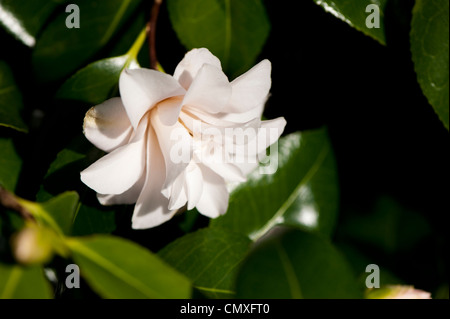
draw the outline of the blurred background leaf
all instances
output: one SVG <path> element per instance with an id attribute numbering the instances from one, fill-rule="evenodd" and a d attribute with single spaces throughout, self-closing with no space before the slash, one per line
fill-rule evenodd
<path id="1" fill-rule="evenodd" d="M 72 2 L 80 7 L 80 28 L 67 29 L 65 22 L 68 14 L 63 10 L 44 30 L 38 40 L 35 48 L 33 52 L 33 63 L 36 76 L 41 80 L 46 82 L 58 80 L 74 72 L 80 67 L 84 65 L 94 54 L 106 44 L 137 7 L 139 0 L 118 0 L 100 1 L 78 0 Z"/>
<path id="2" fill-rule="evenodd" d="M 234 288 L 236 273 L 243 259 L 246 255 L 250 247 L 251 241 L 243 235 L 230 232 L 219 229 L 201 229 L 203 230 L 188 234 L 174 241 L 158 253 L 161 258 L 192 280 L 194 287 L 204 295 L 210 298 L 231 298 L 235 295 Z"/>
<path id="3" fill-rule="evenodd" d="M 360 0 L 356 1 L 340 0 L 313 0 L 327 12 L 340 19 L 356 29 L 373 38 L 385 45 L 386 41 L 384 18 L 384 11 L 389 0 Z M 380 10 L 380 28 L 369 28 L 366 24 L 366 20 L 373 11 L 366 12 L 367 5 L 376 4 Z"/>
<path id="4" fill-rule="evenodd" d="M 44 276 L 43 268 L 39 266 L 28 267 L 24 267 L 17 265 L 8 265 L 0 263 L 0 299 L 49 299 L 53 297 L 50 286 Z"/>
<path id="5" fill-rule="evenodd" d="M 123 298 L 130 299 L 154 298 L 171 299 L 188 299 L 191 294 L 191 285 L 188 279 L 173 269 L 149 251 L 130 241 L 110 236 L 104 235 L 88 238 L 69 239 L 68 243 L 76 263 L 83 269 L 82 274 L 93 289 L 103 297 L 119 299 Z"/>
<path id="6" fill-rule="evenodd" d="M 266 242 L 259 243 L 244 262 L 237 279 L 237 297 L 248 299 L 337 299 L 361 298 L 362 294 L 358 286 L 355 278 L 349 265 L 340 253 L 326 240 L 314 234 L 296 230 L 273 237 Z"/>
<path id="7" fill-rule="evenodd" d="M 419 83 L 430 104 L 431 104 L 446 128 L 449 129 L 449 1 L 443 0 L 417 0 L 413 12 L 413 17 L 411 35 L 411 48 Z"/>
<path id="8" fill-rule="evenodd" d="M 328 137 L 326 128 L 319 130 L 292 134 L 283 138 L 279 142 L 278 153 L 271 155 L 271 165 L 278 162 L 278 169 L 275 174 L 262 175 L 258 169 L 252 173 L 247 182 L 240 185 L 231 193 L 229 208 L 227 214 L 211 221 L 211 227 L 223 228 L 244 234 L 255 240 L 263 236 L 273 227 L 280 224 L 294 226 L 306 230 L 319 232 L 326 236 L 330 236 L 333 232 L 339 206 L 339 189 L 333 152 Z"/>
<path id="9" fill-rule="evenodd" d="M 236 77 L 251 68 L 266 42 L 270 29 L 270 22 L 267 16 L 265 8 L 261 0 L 190 0 L 188 6 L 184 0 L 168 0 L 167 3 L 172 24 L 180 40 L 187 49 L 206 47 L 221 60 L 224 71 L 232 78 Z"/>
<path id="10" fill-rule="evenodd" d="M 4 138 L 0 137 L 0 151 L 1 149 L 0 158 L 0 185 L 10 191 L 14 192 L 19 176 L 21 169 L 22 163 L 21 159 L 17 153 L 12 139 Z"/>
<path id="11" fill-rule="evenodd" d="M 369 213 L 359 213 L 342 223 L 340 231 L 345 233 L 348 238 L 355 241 L 366 244 L 390 254 L 397 253 L 403 250 L 407 250 L 417 245 L 419 241 L 424 239 L 431 232 L 431 228 L 427 220 L 420 214 L 413 210 L 407 209 L 391 198 L 387 197 L 382 197 L 376 203 L 373 211 Z"/>
<path id="12" fill-rule="evenodd" d="M 26 125 L 23 121 L 21 117 L 21 112 L 23 108 L 22 99 L 21 94 L 17 88 L 14 80 L 13 75 L 9 67 L 5 62 L 0 60 L 0 126 L 4 126 L 12 128 L 19 131 L 25 132 L 29 131 Z"/>
<path id="13" fill-rule="evenodd" d="M 64 235 L 70 235 L 74 218 L 78 208 L 79 195 L 75 192 L 67 192 L 52 198 L 45 202 L 40 203 L 28 201 L 20 198 L 17 198 L 18 203 L 28 210 L 34 218 L 38 221 L 54 230 L 57 234 Z"/>

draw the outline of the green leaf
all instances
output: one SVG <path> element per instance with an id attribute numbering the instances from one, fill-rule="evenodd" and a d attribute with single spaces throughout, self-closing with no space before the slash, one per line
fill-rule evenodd
<path id="1" fill-rule="evenodd" d="M 79 71 L 64 83 L 57 93 L 56 97 L 60 99 L 74 100 L 84 102 L 92 105 L 101 103 L 118 93 L 117 87 L 121 72 L 126 67 L 139 65 L 136 59 L 139 51 L 145 40 L 146 32 L 141 32 L 136 41 L 127 54 L 117 57 L 109 58 L 98 61 L 91 64 Z"/>
<path id="2" fill-rule="evenodd" d="M 217 229 L 204 229 L 180 238 L 168 245 L 163 250 L 159 252 L 161 258 L 192 280 L 194 287 L 210 298 L 229 298 L 234 296 L 234 282 L 236 273 L 239 266 L 249 249 L 251 241 L 244 236 Z"/>
<path id="3" fill-rule="evenodd" d="M 382 197 L 377 202 L 373 211 L 368 214 L 363 214 L 363 212 L 357 212 L 341 223 L 340 232 L 351 241 L 368 244 L 387 253 L 398 253 L 413 248 L 421 240 L 431 233 L 431 228 L 427 220 L 422 215 L 415 211 L 404 207 L 394 200 L 388 197 Z"/>
<path id="4" fill-rule="evenodd" d="M 109 208 L 98 208 L 98 202 L 96 198 L 90 198 L 91 192 L 87 192 L 80 180 L 80 172 L 89 165 L 91 157 L 96 158 L 98 151 L 87 142 L 81 134 L 78 138 L 74 139 L 67 148 L 62 150 L 51 165 L 45 177 L 37 196 L 38 201 L 43 201 L 51 199 L 54 195 L 72 189 L 79 189 L 80 201 L 78 212 L 74 218 L 75 218 L 71 234 L 77 236 L 88 235 L 98 233 L 110 233 L 115 230 L 116 226 L 115 221 L 115 213 L 113 209 Z M 94 155 L 91 151 L 94 150 Z"/>
<path id="5" fill-rule="evenodd" d="M 79 197 L 76 192 L 66 192 L 43 203 L 37 203 L 24 200 L 18 198 L 19 203 L 25 207 L 35 218 L 54 230 L 59 234 L 70 235 L 73 223 L 78 206 Z"/>
<path id="6" fill-rule="evenodd" d="M 36 36 L 52 13 L 59 4 L 66 2 L 66 0 L 24 0 L 20 1 L 14 0 L 2 0 L 0 4 L 0 23 L 7 31 L 13 35 L 24 44 L 30 47 L 34 46 L 36 42 Z"/>
<path id="7" fill-rule="evenodd" d="M 333 299 L 362 298 L 362 294 L 359 290 L 354 276 L 347 262 L 337 250 L 326 240 L 316 235 L 299 231 L 291 231 L 271 240 L 264 242 L 257 246 L 247 259 L 245 260 L 237 278 L 237 297 L 247 299 Z"/>
<path id="8" fill-rule="evenodd" d="M 8 65 L 4 61 L 0 61 L 0 126 L 9 127 L 19 131 L 26 132 L 29 130 L 21 118 L 20 113 L 23 107 L 21 94 L 17 88 L 14 80 L 13 75 Z"/>
<path id="9" fill-rule="evenodd" d="M 189 280 L 166 264 L 155 255 L 135 243 L 115 237 L 103 235 L 89 238 L 69 239 L 68 244 L 73 254 L 73 258 L 80 267 L 81 273 L 93 289 L 103 297 L 108 298 L 128 298 L 132 299 L 149 298 L 183 299 L 191 296 L 191 286 Z"/>
<path id="10" fill-rule="evenodd" d="M 119 56 L 121 57 L 110 58 L 98 61 L 91 64 L 79 71 L 67 81 L 63 85 L 57 93 L 56 98 L 63 99 L 74 100 L 88 103 L 93 105 L 101 103 L 113 95 L 118 83 L 121 71 L 124 69 L 127 61 L 127 56 Z"/>
<path id="11" fill-rule="evenodd" d="M 381 44 L 386 45 L 386 40 L 384 20 L 384 14 L 388 1 L 389 0 L 356 0 L 358 1 L 350 0 L 313 0 L 325 10 L 358 30 L 380 42 Z M 366 23 L 367 19 L 372 22 L 370 15 L 375 11 L 371 10 L 367 13 L 366 10 L 369 5 L 378 5 L 380 16 L 380 23 L 379 28 L 369 28 Z"/>
<path id="12" fill-rule="evenodd" d="M 227 74 L 234 77 L 248 70 L 253 64 L 265 43 L 270 31 L 270 23 L 263 4 L 261 0 L 191 0 L 187 6 L 185 0 L 169 0 L 167 4 L 172 24 L 180 40 L 187 49 L 206 47 L 221 60 L 223 68 Z"/>
<path id="13" fill-rule="evenodd" d="M 75 2 L 79 7 L 80 11 L 80 28 L 67 29 L 65 22 L 69 14 L 62 10 L 58 16 L 53 20 L 43 32 L 41 36 L 38 40 L 33 55 L 33 63 L 36 76 L 43 81 L 53 81 L 64 77 L 72 73 L 84 64 L 100 49 L 107 44 L 119 27 L 130 15 L 139 3 L 139 0 L 115 0 L 101 1 L 79 0 Z"/>
<path id="14" fill-rule="evenodd" d="M 22 165 L 22 161 L 16 151 L 13 143 L 11 139 L 0 138 L 0 185 L 9 191 L 14 192 L 18 180 Z"/>
<path id="15" fill-rule="evenodd" d="M 430 103 L 447 129 L 449 129 L 449 1 L 445 0 L 417 0 L 413 12 L 413 16 L 411 36 L 411 44 L 412 56 L 415 64 L 415 68 L 421 88 Z"/>
<path id="16" fill-rule="evenodd" d="M 248 180 L 232 192 L 228 212 L 223 216 L 211 221 L 211 227 L 219 227 L 229 229 L 247 235 L 252 239 L 256 240 L 264 235 L 273 227 L 280 224 L 288 225 L 311 231 L 317 231 L 328 236 L 332 233 L 336 221 L 339 198 L 338 182 L 333 152 L 325 129 L 320 130 L 293 134 L 279 140 L 278 153 L 272 151 L 270 163 L 274 164 L 278 159 L 278 170 L 272 175 L 263 175 L 257 170 L 251 174 Z"/>
<path id="17" fill-rule="evenodd" d="M 56 95 L 56 98 L 84 102 L 93 105 L 102 103 L 117 92 L 117 83 L 119 82 L 120 74 L 125 67 L 128 61 L 128 57 L 124 55 L 118 57 L 101 60 L 93 63 L 78 72 L 64 83 Z"/>
<path id="18" fill-rule="evenodd" d="M 116 228 L 116 224 L 115 211 L 110 208 L 104 208 L 100 209 L 96 207 L 89 205 L 81 203 L 80 207 L 73 226 L 72 235 L 75 236 L 82 236 L 94 234 L 108 234 L 113 232 Z"/>
<path id="19" fill-rule="evenodd" d="M 43 268 L 38 266 L 30 267 L 24 267 L 17 265 L 8 265 L 0 263 L 0 299 L 51 299 L 53 295 L 51 291 L 50 286 L 44 276 Z"/>

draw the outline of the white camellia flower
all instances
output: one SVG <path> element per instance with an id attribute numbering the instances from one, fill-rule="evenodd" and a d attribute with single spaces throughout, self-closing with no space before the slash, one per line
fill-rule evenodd
<path id="1" fill-rule="evenodd" d="M 84 121 L 84 132 L 88 140 L 101 150 L 109 153 L 81 173 L 81 180 L 98 193 L 98 199 L 103 205 L 132 204 L 136 203 L 132 221 L 133 228 L 140 229 L 155 227 L 171 219 L 178 210 L 186 206 L 190 209 L 196 207 L 201 214 L 215 218 L 225 213 L 228 207 L 229 193 L 227 187 L 228 183 L 245 181 L 247 173 L 256 167 L 258 156 L 265 153 L 267 148 L 278 140 L 286 124 L 284 118 L 261 122 L 260 118 L 271 87 L 271 63 L 265 60 L 230 83 L 223 71 L 219 60 L 206 49 L 196 49 L 187 53 L 176 69 L 173 76 L 150 69 L 129 69 L 122 72 L 119 83 L 121 98 L 113 98 L 89 110 Z"/>
<path id="2" fill-rule="evenodd" d="M 378 289 L 371 289 L 368 293 L 368 299 L 431 299 L 431 294 L 428 292 L 422 290 L 416 289 L 412 286 L 394 285 L 389 285 Z"/>

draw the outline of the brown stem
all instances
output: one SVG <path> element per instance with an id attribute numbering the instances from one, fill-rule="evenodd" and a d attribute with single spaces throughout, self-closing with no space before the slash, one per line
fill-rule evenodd
<path id="1" fill-rule="evenodd" d="M 34 219 L 33 215 L 16 200 L 15 196 L 8 191 L 2 187 L 0 185 L 0 204 L 6 208 L 13 210 L 19 213 L 25 220 L 29 220 L 34 221 Z"/>
<path id="2" fill-rule="evenodd" d="M 156 50 L 156 30 L 157 22 L 161 5 L 163 0 L 155 0 L 151 12 L 151 16 L 146 28 L 149 46 L 150 60 L 150 65 L 152 69 L 158 69 L 158 62 Z"/>

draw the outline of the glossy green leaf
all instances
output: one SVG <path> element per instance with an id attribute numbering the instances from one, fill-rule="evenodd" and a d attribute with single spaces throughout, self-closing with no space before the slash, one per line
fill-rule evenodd
<path id="1" fill-rule="evenodd" d="M 0 25 L 4 27 L 7 31 L 13 35 L 24 44 L 30 47 L 34 46 L 36 42 L 36 36 L 52 13 L 60 3 L 61 4 L 68 1 L 66 0 L 23 0 L 19 1 L 15 0 L 2 0 L 0 3 Z"/>
<path id="2" fill-rule="evenodd" d="M 49 284 L 44 276 L 43 268 L 38 266 L 30 267 L 24 267 L 17 265 L 8 265 L 0 263 L 0 299 L 50 299 L 53 295 Z"/>
<path id="3" fill-rule="evenodd" d="M 65 235 L 70 235 L 73 223 L 78 206 L 79 197 L 76 192 L 66 192 L 43 203 L 38 203 L 27 201 L 22 199 L 18 199 L 21 205 L 23 205 L 35 218 L 54 230 L 58 233 L 61 233 Z"/>
<path id="4" fill-rule="evenodd" d="M 191 285 L 188 279 L 169 266 L 158 257 L 142 247 L 132 242 L 119 238 L 105 235 L 87 238 L 70 239 L 68 243 L 73 255 L 74 260 L 80 268 L 81 274 L 95 291 L 105 298 L 135 299 L 148 298 L 164 298 L 168 299 L 179 298 L 189 298 L 191 293 Z"/>
<path id="5" fill-rule="evenodd" d="M 251 241 L 243 235 L 232 233 L 218 229 L 204 229 L 178 239 L 163 249 L 159 254 L 164 260 L 192 280 L 194 287 L 210 298 L 229 298 L 234 296 L 234 282 L 236 273 L 239 266 L 249 249 Z"/>
<path id="6" fill-rule="evenodd" d="M 84 102 L 92 105 L 101 103 L 118 93 L 118 84 L 121 72 L 124 68 L 132 66 L 134 67 L 138 65 L 136 58 L 139 51 L 146 38 L 145 32 L 141 32 L 137 39 L 127 54 L 117 57 L 109 58 L 98 61 L 91 64 L 79 71 L 64 83 L 57 93 L 56 97 L 60 99 L 73 100 Z"/>
<path id="7" fill-rule="evenodd" d="M 237 278 L 237 297 L 248 299 L 331 299 L 362 298 L 355 278 L 348 264 L 342 256 L 327 240 L 313 234 L 300 231 L 292 231 L 258 245 L 244 262 Z"/>
<path id="8" fill-rule="evenodd" d="M 411 36 L 411 44 L 412 54 L 418 79 L 423 92 L 443 123 L 448 130 L 449 128 L 449 1 L 445 0 L 417 0 L 413 12 L 413 16 Z"/>
<path id="9" fill-rule="evenodd" d="M 386 40 L 384 18 L 384 14 L 388 0 L 356 0 L 358 1 L 350 0 L 313 0 L 326 11 L 367 35 L 370 36 L 378 41 L 382 44 L 386 45 Z M 379 28 L 373 27 L 371 23 L 367 24 L 367 21 L 374 23 L 372 14 L 374 13 L 373 9 L 367 7 L 370 5 L 376 5 L 379 9 Z"/>
<path id="10" fill-rule="evenodd" d="M 67 81 L 66 81 L 58 92 L 56 97 L 60 99 L 65 99 L 81 101 L 94 105 L 103 102 L 117 91 L 117 86 L 121 72 L 124 68 L 127 61 L 127 56 L 119 56 L 121 57 L 110 58 L 98 61 L 91 64 L 79 71 Z"/>
<path id="11" fill-rule="evenodd" d="M 22 165 L 22 161 L 16 151 L 13 143 L 11 139 L 0 138 L 0 185 L 9 191 L 14 192 L 18 180 Z"/>
<path id="12" fill-rule="evenodd" d="M 38 40 L 33 55 L 33 62 L 36 76 L 43 81 L 52 81 L 57 80 L 74 72 L 85 63 L 100 49 L 108 42 L 121 25 L 130 15 L 139 3 L 139 0 L 115 0 L 101 1 L 80 0 L 73 2 L 79 6 L 80 14 L 80 28 L 67 29 L 66 24 L 66 19 L 69 14 L 62 10 L 56 18 L 44 30 L 41 36 Z"/>
<path id="13" fill-rule="evenodd" d="M 305 230 L 318 231 L 328 236 L 332 233 L 336 219 L 339 201 L 338 182 L 333 152 L 325 129 L 320 130 L 293 134 L 283 138 L 279 142 L 278 153 L 272 152 L 270 160 L 270 164 L 275 164 L 278 159 L 278 169 L 275 174 L 263 175 L 257 170 L 251 174 L 247 182 L 242 184 L 231 194 L 228 212 L 223 216 L 211 222 L 211 226 L 225 228 L 247 235 L 252 239 L 257 240 L 275 226 L 281 224 L 298 227 Z"/>
<path id="14" fill-rule="evenodd" d="M 21 117 L 20 113 L 23 107 L 21 94 L 17 88 L 14 80 L 13 75 L 8 65 L 4 62 L 0 60 L 0 126 L 9 127 L 19 131 L 26 132 L 28 131 L 28 129 Z"/>
<path id="15" fill-rule="evenodd" d="M 115 213 L 113 209 L 104 207 L 99 208 L 98 202 L 96 198 L 90 198 L 91 192 L 88 193 L 80 181 L 80 172 L 89 165 L 91 155 L 95 158 L 99 152 L 88 143 L 82 135 L 73 141 L 67 148 L 61 151 L 51 165 L 45 177 L 37 196 L 38 201 L 43 201 L 51 199 L 54 195 L 72 189 L 78 190 L 80 194 L 80 205 L 74 221 L 71 234 L 77 236 L 99 233 L 110 233 L 116 228 L 115 219 Z"/>
<path id="16" fill-rule="evenodd" d="M 167 0 L 171 22 L 180 40 L 187 49 L 206 47 L 221 60 L 223 68 L 227 74 L 234 77 L 246 71 L 253 65 L 255 60 L 262 49 L 269 34 L 270 28 L 270 23 L 263 4 L 261 0 L 190 0 L 188 6 L 184 0 Z"/>

